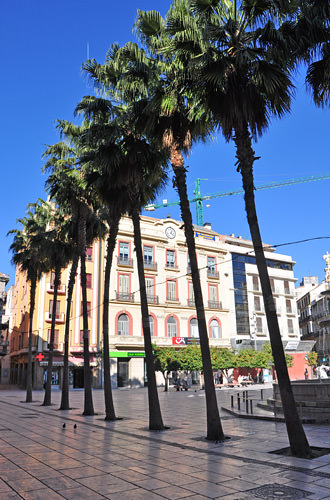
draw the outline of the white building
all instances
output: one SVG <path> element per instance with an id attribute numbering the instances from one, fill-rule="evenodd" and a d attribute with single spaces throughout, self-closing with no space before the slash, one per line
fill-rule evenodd
<path id="1" fill-rule="evenodd" d="M 210 345 L 231 348 L 243 343 L 259 347 L 269 339 L 257 269 L 251 241 L 237 237 L 217 234 L 208 224 L 203 227 L 195 227 L 195 241 Z M 163 219 L 141 216 L 141 231 L 151 330 L 154 343 L 163 346 L 184 345 L 198 337 L 198 330 L 189 260 L 182 221 L 169 218 Z M 131 219 L 125 216 L 120 223 L 110 280 L 109 322 L 111 370 L 113 386 L 142 386 L 145 379 L 144 347 L 140 306 L 139 284 L 133 237 L 133 225 Z M 89 317 L 91 361 L 94 385 L 98 386 L 101 382 L 102 320 L 105 253 L 106 243 L 97 241 L 87 251 L 87 294 Z M 264 247 L 274 293 L 283 340 L 299 339 L 298 321 L 296 312 L 293 268 L 294 264 L 290 256 L 278 254 L 269 246 Z M 20 274 L 16 273 L 13 303 L 15 333 L 11 339 L 12 382 L 24 385 L 24 375 L 26 367 L 27 318 L 28 304 L 28 285 Z M 39 351 L 40 362 L 34 358 L 35 381 L 37 386 L 42 384 L 43 372 L 46 368 L 53 295 L 53 278 L 51 273 L 40 280 L 36 296 L 36 311 L 34 315 L 34 331 L 38 332 L 33 343 L 34 356 Z M 78 276 L 72 306 L 70 333 L 70 353 L 71 375 L 70 380 L 74 387 L 80 387 L 82 383 L 82 330 L 80 281 Z M 56 319 L 54 371 L 54 383 L 61 385 L 61 367 L 63 363 L 63 347 L 66 289 L 69 274 L 67 270 L 62 273 L 61 290 L 58 299 Z"/>

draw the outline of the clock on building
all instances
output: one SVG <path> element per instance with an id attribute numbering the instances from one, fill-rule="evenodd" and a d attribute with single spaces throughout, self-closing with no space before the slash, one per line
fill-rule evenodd
<path id="1" fill-rule="evenodd" d="M 171 239 L 175 238 L 176 234 L 176 232 L 174 228 L 170 226 L 166 228 L 165 231 L 166 236 Z"/>

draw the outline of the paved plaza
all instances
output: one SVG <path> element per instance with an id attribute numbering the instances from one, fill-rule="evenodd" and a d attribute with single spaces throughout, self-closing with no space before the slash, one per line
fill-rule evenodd
<path id="1" fill-rule="evenodd" d="M 203 391 L 176 392 L 172 389 L 167 394 L 160 388 L 159 393 L 164 422 L 171 429 L 163 432 L 150 432 L 148 428 L 147 389 L 115 390 L 114 397 L 117 415 L 124 418 L 115 422 L 104 422 L 103 391 L 93 391 L 95 417 L 82 417 L 84 391 L 76 390 L 70 392 L 71 411 L 59 411 L 60 391 L 52 391 L 52 407 L 42 407 L 43 391 L 34 391 L 34 403 L 25 403 L 25 391 L 0 389 L 0 499 L 53 500 L 61 499 L 78 500 L 133 500 L 137 499 L 150 500 L 178 499 L 193 500 L 218 499 L 232 500 L 283 499 L 330 499 L 330 454 L 309 461 L 270 453 L 288 445 L 285 423 L 278 422 L 238 418 L 221 409 L 222 424 L 227 438 L 225 443 L 206 442 L 205 396 Z M 330 429 L 328 425 L 304 425 L 311 445 L 330 448 Z M 217 390 L 219 407 L 231 407 L 231 394 L 237 398 L 238 389 L 228 390 Z M 249 391 L 257 400 L 261 390 L 257 386 Z"/>

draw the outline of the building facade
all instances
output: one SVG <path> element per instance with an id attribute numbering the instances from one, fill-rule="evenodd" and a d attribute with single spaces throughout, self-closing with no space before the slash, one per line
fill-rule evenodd
<path id="1" fill-rule="evenodd" d="M 208 224 L 203 227 L 195 227 L 195 242 L 205 308 L 205 313 L 210 345 L 214 346 L 234 348 L 244 343 L 258 348 L 269 339 L 259 280 L 251 241 L 237 237 L 217 234 Z M 198 328 L 188 254 L 182 222 L 170 218 L 160 219 L 141 216 L 141 230 L 150 325 L 154 343 L 161 346 L 184 345 L 198 338 Z M 110 280 L 109 317 L 111 372 L 113 387 L 142 386 L 146 379 L 138 276 L 133 239 L 133 226 L 129 217 L 123 217 L 120 223 Z M 91 365 L 93 373 L 93 383 L 96 388 L 102 385 L 102 321 L 105 255 L 106 249 L 105 241 L 97 241 L 86 251 L 87 295 L 90 336 Z M 293 262 L 291 257 L 275 253 L 273 248 L 265 245 L 265 252 L 272 283 L 283 340 L 299 340 L 298 320 L 295 305 Z M 29 297 L 26 276 L 17 270 L 12 302 L 11 365 L 11 382 L 24 386 L 27 362 L 28 318 Z M 34 387 L 41 387 L 47 364 L 54 286 L 53 272 L 44 275 L 38 284 L 33 325 L 33 343 Z M 71 309 L 70 336 L 70 383 L 72 387 L 83 387 L 83 346 L 82 303 L 80 287 L 80 276 L 78 272 Z M 53 385 L 60 385 L 63 362 L 63 346 L 67 285 L 70 268 L 62 273 L 56 309 L 55 353 L 54 358 Z"/>

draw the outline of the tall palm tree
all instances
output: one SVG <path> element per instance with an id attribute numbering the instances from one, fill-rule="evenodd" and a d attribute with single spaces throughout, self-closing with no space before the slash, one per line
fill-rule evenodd
<path id="1" fill-rule="evenodd" d="M 62 137 L 66 138 L 69 144 L 61 145 L 62 149 L 66 151 L 66 158 L 58 163 L 61 166 L 65 165 L 66 171 L 65 183 L 62 184 L 60 176 L 56 176 L 55 181 L 50 189 L 51 196 L 64 206 L 70 204 L 72 213 L 77 225 L 77 247 L 80 263 L 81 289 L 82 294 L 83 326 L 84 376 L 84 408 L 83 415 L 93 415 L 94 411 L 92 393 L 92 381 L 89 354 L 89 337 L 86 282 L 86 266 L 85 257 L 87 241 L 86 239 L 87 225 L 87 221 L 93 210 L 93 202 L 94 200 L 92 190 L 88 187 L 80 169 L 77 164 L 79 138 L 86 126 L 85 122 L 82 126 L 76 126 L 70 122 L 63 120 L 58 120 L 58 127 Z"/>
<path id="2" fill-rule="evenodd" d="M 204 87 L 207 107 L 212 113 L 226 140 L 233 140 L 236 146 L 237 170 L 241 173 L 245 195 L 245 205 L 262 289 L 269 332 L 291 449 L 295 456 L 310 456 L 311 452 L 296 407 L 288 374 L 275 306 L 270 283 L 257 216 L 254 195 L 253 166 L 256 158 L 251 142 L 268 128 L 271 116 L 281 117 L 290 110 L 290 105 L 293 88 L 287 63 L 283 57 L 283 53 L 277 54 L 272 41 L 283 38 L 286 27 L 278 29 L 267 17 L 267 22 L 263 24 L 258 13 L 258 20 L 254 15 L 253 10 L 245 11 L 243 2 L 221 2 L 215 1 L 207 4 L 201 0 L 191 1 L 193 22 L 200 23 L 204 38 L 204 51 L 196 61 L 190 74 L 190 82 L 195 77 L 196 84 Z"/>
<path id="3" fill-rule="evenodd" d="M 118 228 L 118 215 L 122 215 L 128 208 L 133 218 L 135 247 L 137 257 L 140 287 L 142 320 L 144 335 L 148 382 L 149 412 L 149 429 L 154 430 L 160 430 L 164 429 L 158 397 L 153 360 L 148 308 L 145 290 L 145 283 L 140 229 L 139 224 L 139 211 L 146 202 L 142 197 L 142 190 L 149 199 L 162 181 L 161 171 L 163 163 L 166 167 L 165 156 L 144 139 L 136 135 L 133 129 L 134 125 L 129 112 L 124 114 L 117 110 L 117 118 L 113 120 L 111 102 L 101 98 L 97 99 L 89 95 L 78 105 L 77 110 L 92 118 L 92 122 L 87 139 L 92 136 L 92 140 L 89 144 L 89 152 L 94 146 L 94 152 L 85 155 L 85 161 L 88 161 L 94 170 L 91 176 L 98 186 L 104 201 L 109 207 L 114 216 L 114 226 Z M 108 340 L 108 313 L 104 311 L 104 338 L 106 347 Z M 105 282 L 104 310 L 108 305 L 108 283 Z M 113 198 L 109 196 L 115 189 L 121 193 L 118 201 L 118 195 Z M 104 347 L 104 359 L 108 357 L 109 350 Z M 110 275 L 110 269 L 106 267 L 107 279 Z M 151 176 L 154 180 L 154 187 L 150 186 Z M 97 136 L 99 141 L 94 141 Z M 153 173 L 158 169 L 157 174 Z M 100 124 L 100 115 L 102 119 Z"/>
<path id="4" fill-rule="evenodd" d="M 44 398 L 43 406 L 51 406 L 51 385 L 53 362 L 53 357 L 55 334 L 56 311 L 58 288 L 60 284 L 62 270 L 68 265 L 73 256 L 73 247 L 68 239 L 68 233 L 70 222 L 65 214 L 64 214 L 57 208 L 48 204 L 44 204 L 44 209 L 48 218 L 48 227 L 45 236 L 47 252 L 47 261 L 49 270 L 54 269 L 53 299 L 52 317 L 49 344 L 49 351 L 47 371 L 46 388 Z"/>
<path id="5" fill-rule="evenodd" d="M 69 198 L 65 197 L 71 192 L 72 186 L 71 184 L 75 182 L 75 177 L 72 173 L 72 169 L 75 162 L 71 149 L 65 143 L 61 142 L 46 148 L 42 158 L 48 159 L 44 166 L 43 171 L 51 172 L 46 182 L 46 188 L 56 203 L 65 210 L 67 217 L 73 216 L 71 212 L 71 204 L 69 204 Z M 74 286 L 78 267 L 79 257 L 77 246 L 77 226 L 74 217 L 71 217 L 71 236 L 70 236 L 72 256 L 67 292 L 64 341 L 63 372 L 61 399 L 60 410 L 69 410 L 70 406 L 69 401 L 69 337 L 71 308 Z"/>
<path id="6" fill-rule="evenodd" d="M 185 71 L 187 60 L 179 59 L 171 49 L 171 41 L 165 30 L 166 22 L 158 12 L 139 12 L 135 28 L 144 46 L 144 50 L 139 50 L 135 44 L 128 44 L 122 49 L 127 59 L 127 66 L 119 86 L 125 94 L 132 88 L 139 116 L 138 125 L 148 137 L 156 139 L 170 151 L 170 160 L 174 174 L 174 184 L 179 194 L 181 214 L 183 221 L 191 269 L 203 365 L 207 416 L 207 439 L 218 441 L 224 440 L 215 391 L 204 306 L 197 260 L 193 225 L 187 192 L 186 174 L 187 170 L 184 161 L 184 154 L 188 154 L 195 142 L 208 140 L 213 129 L 211 117 L 205 110 L 200 99 L 186 86 Z M 135 95 L 137 87 L 140 95 Z M 141 83 L 138 87 L 135 82 Z M 198 113 L 192 111 L 198 109 Z"/>
<path id="7" fill-rule="evenodd" d="M 28 335 L 28 357 L 26 387 L 26 403 L 32 402 L 32 386 L 33 382 L 32 371 L 32 351 L 33 329 L 33 317 L 35 306 L 35 296 L 37 283 L 42 275 L 47 269 L 47 265 L 44 252 L 44 236 L 47 225 L 47 221 L 44 216 L 40 216 L 40 202 L 34 204 L 25 217 L 17 220 L 23 228 L 10 230 L 9 233 L 14 235 L 14 239 L 9 249 L 13 252 L 12 260 L 15 265 L 20 266 L 21 270 L 27 272 L 27 279 L 30 284 L 29 332 Z"/>

